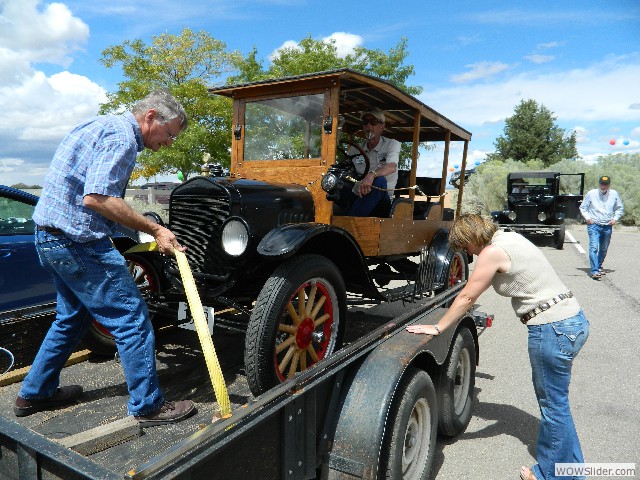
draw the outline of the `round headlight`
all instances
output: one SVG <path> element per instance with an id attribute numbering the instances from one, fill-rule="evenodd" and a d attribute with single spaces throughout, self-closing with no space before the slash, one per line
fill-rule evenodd
<path id="1" fill-rule="evenodd" d="M 517 217 L 515 211 L 509 211 L 508 216 L 508 217 L 511 221 L 515 221 Z"/>
<path id="2" fill-rule="evenodd" d="M 329 173 L 322 177 L 321 184 L 322 189 L 326 192 L 330 192 L 336 188 L 337 183 L 337 179 L 335 175 L 330 173 Z"/>
<path id="3" fill-rule="evenodd" d="M 543 212 L 540 212 L 537 216 L 537 217 L 540 222 L 544 222 L 547 218 L 547 214 Z"/>
<path id="4" fill-rule="evenodd" d="M 222 232 L 222 247 L 226 253 L 232 256 L 239 256 L 243 254 L 247 247 L 249 239 L 249 234 L 248 229 L 244 222 L 237 219 L 230 219 L 224 226 Z"/>

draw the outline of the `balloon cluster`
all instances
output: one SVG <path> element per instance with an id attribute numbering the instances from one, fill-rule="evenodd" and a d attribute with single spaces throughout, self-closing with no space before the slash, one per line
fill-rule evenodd
<path id="1" fill-rule="evenodd" d="M 616 139 L 611 139 L 609 142 L 609 144 L 613 146 L 616 145 L 617 142 Z M 623 145 L 628 146 L 630 142 L 628 139 L 626 139 L 622 141 Z"/>

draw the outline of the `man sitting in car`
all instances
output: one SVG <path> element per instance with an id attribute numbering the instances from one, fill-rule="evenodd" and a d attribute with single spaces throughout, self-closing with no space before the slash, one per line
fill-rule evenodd
<path id="1" fill-rule="evenodd" d="M 397 165 L 399 159 L 400 143 L 396 140 L 390 139 L 381 135 L 385 126 L 385 116 L 383 111 L 376 107 L 369 107 L 362 112 L 361 117 L 365 141 L 361 146 L 370 160 L 370 168 L 368 173 L 359 181 L 355 183 L 352 190 L 345 189 L 341 191 L 340 205 L 347 205 L 346 216 L 357 216 L 386 215 L 389 211 L 396 183 L 398 178 Z M 352 162 L 357 173 L 362 175 L 366 167 L 365 159 L 355 147 L 351 147 L 348 153 L 352 157 Z"/>

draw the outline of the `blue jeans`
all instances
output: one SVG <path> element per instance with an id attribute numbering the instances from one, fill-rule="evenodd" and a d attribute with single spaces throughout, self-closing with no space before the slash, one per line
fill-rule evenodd
<path id="1" fill-rule="evenodd" d="M 346 210 L 346 216 L 357 216 L 362 217 L 369 216 L 373 213 L 383 215 L 388 215 L 391 203 L 388 192 L 376 189 L 372 189 L 368 194 L 361 197 L 353 193 L 352 189 L 344 188 L 340 191 L 340 197 L 339 204 L 348 206 Z M 372 185 L 382 189 L 387 189 L 387 184 L 386 177 L 382 176 L 374 179 Z"/>
<path id="2" fill-rule="evenodd" d="M 536 454 L 537 464 L 532 467 L 533 472 L 538 480 L 554 480 L 558 478 L 566 479 L 569 477 L 555 477 L 554 473 L 555 463 L 582 463 L 584 460 L 569 406 L 569 386 L 573 361 L 588 338 L 589 332 L 589 323 L 581 310 L 576 316 L 560 321 L 548 324 L 528 326 L 528 347 L 534 388 L 541 414 Z M 585 477 L 572 477 L 577 480 Z"/>
<path id="3" fill-rule="evenodd" d="M 93 317 L 99 322 L 114 336 L 129 392 L 128 413 L 135 416 L 146 415 L 159 408 L 165 402 L 159 385 L 155 361 L 155 339 L 147 307 L 121 255 L 113 246 L 109 238 L 83 243 L 74 242 L 63 235 L 53 235 L 43 231 L 36 231 L 36 249 L 43 267 L 52 274 L 57 291 L 57 305 L 56 316 L 22 385 L 20 396 L 27 399 L 40 399 L 54 395 L 59 385 L 61 369 L 90 325 Z"/>
<path id="4" fill-rule="evenodd" d="M 599 225 L 594 223 L 587 225 L 587 229 L 589 240 L 589 255 L 591 274 L 597 273 L 602 267 L 603 262 L 606 256 L 612 233 L 612 225 Z"/>

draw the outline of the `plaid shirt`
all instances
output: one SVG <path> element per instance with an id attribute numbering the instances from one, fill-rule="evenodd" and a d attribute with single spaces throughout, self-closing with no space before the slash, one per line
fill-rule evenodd
<path id="1" fill-rule="evenodd" d="M 60 228 L 72 240 L 82 243 L 113 235 L 117 224 L 83 205 L 83 196 L 93 193 L 108 196 L 123 197 L 138 155 L 144 148 L 142 132 L 133 114 L 128 112 L 121 115 L 99 116 L 75 127 L 60 144 L 54 156 L 39 200 L 32 219 L 39 225 Z"/>

